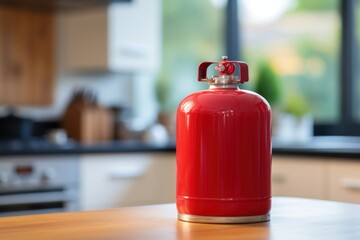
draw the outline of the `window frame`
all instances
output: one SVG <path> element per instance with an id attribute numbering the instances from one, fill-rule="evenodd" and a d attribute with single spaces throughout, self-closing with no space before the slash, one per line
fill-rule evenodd
<path id="1" fill-rule="evenodd" d="M 341 135 L 356 136 L 360 135 L 360 124 L 355 121 L 354 96 L 355 92 L 353 90 L 355 86 L 355 76 L 356 52 L 354 51 L 356 48 L 356 36 L 355 21 L 356 17 L 355 6 L 355 0 L 340 0 L 340 7 L 339 5 L 341 24 L 341 36 L 340 42 L 341 46 L 340 51 L 340 74 L 339 78 L 340 104 L 339 102 L 340 110 L 340 120 L 335 124 L 316 124 L 314 130 L 314 135 Z"/>

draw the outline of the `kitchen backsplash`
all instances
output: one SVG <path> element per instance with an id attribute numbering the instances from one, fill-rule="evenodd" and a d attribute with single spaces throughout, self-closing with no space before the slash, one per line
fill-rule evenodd
<path id="1" fill-rule="evenodd" d="M 129 77 L 123 74 L 112 74 L 97 74 L 75 75 L 63 75 L 59 76 L 56 82 L 54 92 L 55 90 L 54 98 L 52 106 L 46 107 L 16 107 L 16 113 L 21 116 L 25 116 L 37 120 L 57 119 L 61 116 L 74 90 L 80 88 L 85 88 L 93 90 L 97 94 L 99 103 L 107 106 L 123 104 L 128 105 L 131 98 L 129 88 L 130 82 Z M 3 106 L 0 106 L 0 116 L 7 115 L 7 108 Z"/>

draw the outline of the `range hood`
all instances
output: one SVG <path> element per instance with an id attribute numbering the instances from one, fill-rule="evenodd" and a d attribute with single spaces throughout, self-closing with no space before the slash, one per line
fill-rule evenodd
<path id="1" fill-rule="evenodd" d="M 24 7 L 29 8 L 33 8 L 49 10 L 67 10 L 80 9 L 84 8 L 97 6 L 106 5 L 113 3 L 121 3 L 130 2 L 133 0 L 0 0 L 0 6 Z"/>

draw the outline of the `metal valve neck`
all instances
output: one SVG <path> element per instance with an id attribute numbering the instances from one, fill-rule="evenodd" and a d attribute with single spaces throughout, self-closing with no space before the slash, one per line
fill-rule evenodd
<path id="1" fill-rule="evenodd" d="M 209 89 L 224 88 L 238 88 L 239 80 L 237 76 L 233 75 L 223 75 L 219 76 L 214 76 L 209 79 L 208 78 Z"/>

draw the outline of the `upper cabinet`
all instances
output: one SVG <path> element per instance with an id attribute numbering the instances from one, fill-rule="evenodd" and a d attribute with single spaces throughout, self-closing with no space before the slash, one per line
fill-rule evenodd
<path id="1" fill-rule="evenodd" d="M 160 62 L 161 26 L 161 0 L 134 0 L 130 3 L 122 4 L 112 4 L 107 7 L 88 9 L 85 11 L 74 11 L 62 13 L 62 21 L 63 25 L 61 34 L 64 48 L 62 60 L 62 64 L 66 71 L 73 71 L 77 72 L 90 71 L 140 72 L 141 71 L 156 71 L 159 67 Z"/>
<path id="2" fill-rule="evenodd" d="M 94 6 L 105 5 L 113 3 L 124 2 L 129 2 L 132 0 L 75 0 L 0 0 L 0 5 L 4 6 L 19 7 L 23 8 L 24 7 L 30 7 L 34 9 L 49 10 L 68 10 L 81 9 Z"/>
<path id="3" fill-rule="evenodd" d="M 45 11 L 38 11 L 33 9 L 17 8 L 8 8 L 0 7 L 0 105 L 49 105 L 52 101 L 52 95 L 54 72 L 54 33 L 53 14 Z"/>

